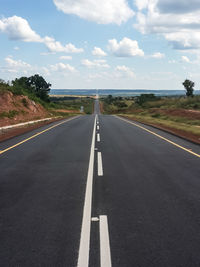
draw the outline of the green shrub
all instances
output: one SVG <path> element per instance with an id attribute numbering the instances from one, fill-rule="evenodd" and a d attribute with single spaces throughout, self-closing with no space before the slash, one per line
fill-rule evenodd
<path id="1" fill-rule="evenodd" d="M 0 118 L 6 118 L 6 117 L 11 119 L 15 117 L 15 116 L 19 114 L 19 112 L 15 110 L 11 110 L 8 112 L 4 112 L 0 113 Z"/>
<path id="2" fill-rule="evenodd" d="M 151 115 L 153 118 L 159 118 L 161 115 L 159 113 L 156 113 Z"/>
<path id="3" fill-rule="evenodd" d="M 28 107 L 28 103 L 26 99 L 27 98 L 23 98 L 21 101 L 23 105 L 27 108 Z"/>

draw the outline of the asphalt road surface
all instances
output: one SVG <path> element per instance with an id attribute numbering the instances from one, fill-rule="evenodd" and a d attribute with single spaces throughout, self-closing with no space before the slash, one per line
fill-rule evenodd
<path id="1" fill-rule="evenodd" d="M 0 266 L 5 267 L 43 266 L 48 267 L 59 266 L 100 267 L 181 267 L 200 266 L 200 147 L 187 141 L 151 127 L 112 116 L 100 115 L 98 101 L 96 100 L 93 115 L 82 116 L 49 125 L 0 143 Z"/>

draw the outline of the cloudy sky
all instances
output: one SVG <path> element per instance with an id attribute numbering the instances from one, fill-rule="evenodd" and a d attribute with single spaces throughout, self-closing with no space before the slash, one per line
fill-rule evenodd
<path id="1" fill-rule="evenodd" d="M 187 77 L 196 83 L 196 90 L 200 86 L 200 0 L 82 0 L 0 0 L 0 79 L 11 80 L 17 77 L 28 76 L 38 73 L 44 77 L 48 82 L 52 83 L 52 88 L 87 89 L 103 89 L 107 88 L 120 89 L 183 89 L 182 83 Z"/>

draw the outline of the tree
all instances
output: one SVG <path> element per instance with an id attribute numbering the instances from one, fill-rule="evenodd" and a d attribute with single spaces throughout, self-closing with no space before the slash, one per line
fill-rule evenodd
<path id="1" fill-rule="evenodd" d="M 157 98 L 154 94 L 142 94 L 136 98 L 136 103 L 140 105 L 142 105 L 146 102 L 150 101 L 154 101 L 158 99 Z"/>
<path id="2" fill-rule="evenodd" d="M 4 81 L 3 79 L 0 79 L 0 93 L 4 91 L 7 91 L 9 87 L 9 83 Z"/>
<path id="3" fill-rule="evenodd" d="M 0 77 L 0 84 L 6 84 L 6 82 L 2 79 Z"/>
<path id="4" fill-rule="evenodd" d="M 112 95 L 108 95 L 106 99 L 105 97 L 105 101 L 109 104 L 111 104 L 113 102 L 114 98 L 113 99 Z"/>
<path id="5" fill-rule="evenodd" d="M 193 94 L 195 83 L 187 79 L 182 83 L 185 88 L 186 92 L 186 96 L 188 97 L 192 96 L 193 98 Z"/>
<path id="6" fill-rule="evenodd" d="M 35 76 L 27 77 L 22 77 L 13 81 L 12 82 L 14 89 L 15 92 L 19 94 L 24 94 L 22 93 L 27 92 L 35 95 L 44 101 L 49 101 L 49 97 L 48 92 L 49 94 L 51 84 L 46 82 L 44 78 L 41 76 L 37 74 L 33 75 Z"/>
<path id="7" fill-rule="evenodd" d="M 35 74 L 34 76 L 29 77 L 27 83 L 28 85 L 35 94 L 40 98 L 45 101 L 49 101 L 49 96 L 48 94 L 50 90 L 51 84 L 46 82 L 44 78 L 43 77 L 38 75 L 39 74 Z"/>
<path id="8" fill-rule="evenodd" d="M 23 94 L 24 90 L 26 91 L 30 91 L 31 89 L 30 87 L 29 89 L 28 82 L 28 78 L 26 77 L 22 77 L 20 78 L 16 78 L 16 79 L 12 81 L 13 88 L 14 88 L 13 92 L 17 94 Z"/>

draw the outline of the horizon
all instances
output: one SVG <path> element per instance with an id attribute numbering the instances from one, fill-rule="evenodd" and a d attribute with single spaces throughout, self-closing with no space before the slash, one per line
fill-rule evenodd
<path id="1" fill-rule="evenodd" d="M 185 90 L 181 89 L 177 90 L 164 90 L 156 89 L 158 90 L 140 89 L 51 89 L 49 95 L 54 96 L 59 96 L 59 95 L 63 96 L 67 96 L 72 95 L 72 96 L 81 95 L 97 95 L 95 94 L 104 95 L 108 95 L 110 94 L 116 96 L 136 96 L 142 94 L 154 93 L 157 96 L 179 96 L 177 95 L 184 96 L 185 94 Z M 200 90 L 195 90 L 193 95 L 200 95 Z"/>
<path id="2" fill-rule="evenodd" d="M 98 89 L 93 88 L 89 89 L 81 88 L 83 89 L 76 88 L 78 89 L 62 88 L 53 88 L 49 90 L 65 90 L 74 91 L 72 90 L 76 91 L 80 90 L 81 91 L 97 90 L 97 91 L 101 90 L 116 91 L 185 91 L 183 92 L 187 91 L 184 89 L 116 89 L 112 88 Z M 200 89 L 195 89 L 194 92 L 196 91 L 200 91 Z"/>

